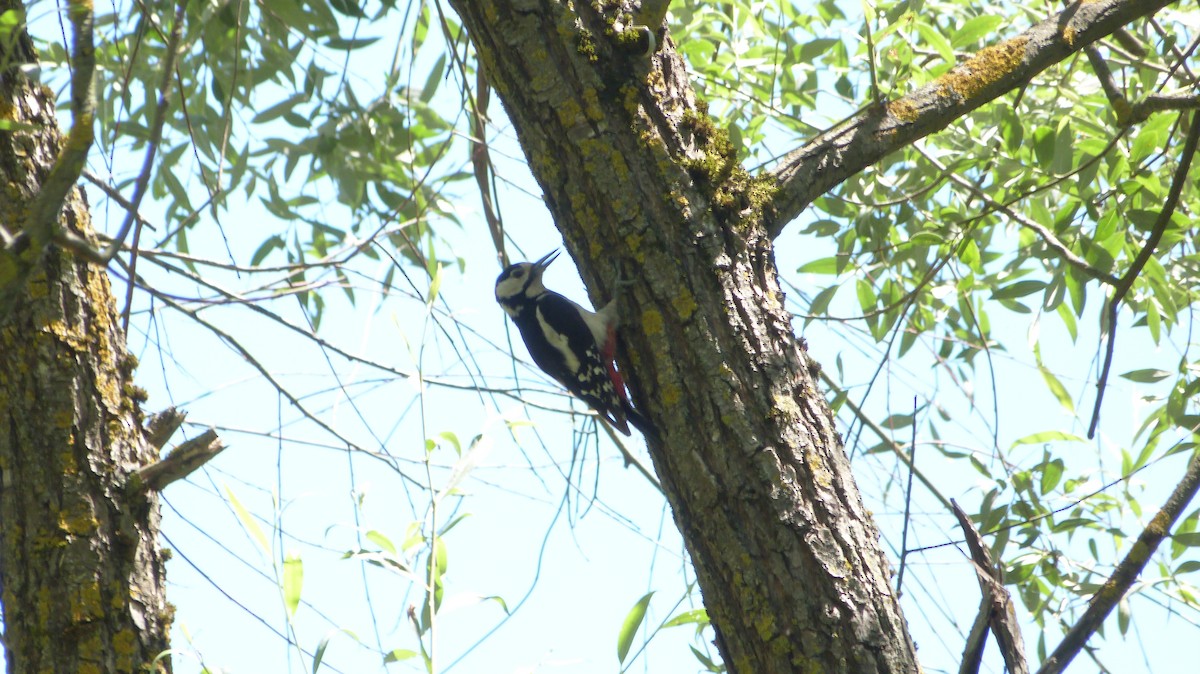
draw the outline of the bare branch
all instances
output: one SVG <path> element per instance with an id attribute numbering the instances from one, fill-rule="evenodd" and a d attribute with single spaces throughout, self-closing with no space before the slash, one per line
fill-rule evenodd
<path id="1" fill-rule="evenodd" d="M 167 41 L 155 113 L 151 126 L 146 152 L 141 170 L 135 182 L 135 192 L 124 221 L 113 241 L 104 252 L 105 259 L 112 261 L 133 225 L 142 199 L 146 191 L 157 150 L 160 143 L 168 106 L 168 98 L 180 46 L 187 0 L 178 0 L 170 35 Z M 126 290 L 125 307 L 122 313 L 122 331 L 128 332 L 134 285 L 131 281 Z M 135 230 L 131 248 L 137 251 L 141 229 L 140 222 Z M 135 277 L 137 258 L 136 253 L 131 256 L 129 264 L 131 279 Z M 181 101 L 185 96 L 180 92 Z"/>
<path id="2" fill-rule="evenodd" d="M 201 435 L 184 442 L 173 449 L 164 459 L 135 471 L 132 476 L 131 484 L 144 490 L 161 491 L 171 483 L 185 478 L 225 449 L 225 445 L 218 437 L 214 429 L 210 428 Z"/>
<path id="3" fill-rule="evenodd" d="M 1135 124 L 1145 121 L 1152 113 L 1170 110 L 1193 110 L 1200 109 L 1200 94 L 1194 95 L 1150 95 L 1140 102 L 1133 105 L 1130 121 Z"/>
<path id="4" fill-rule="evenodd" d="M 981 605 L 981 612 L 986 612 L 991 630 L 996 636 L 1008 672 L 1012 674 L 1028 674 L 1029 670 L 1024 654 L 1024 646 L 1012 599 L 1004 585 L 1002 573 L 995 563 L 979 532 L 958 504 L 952 501 L 953 512 L 963 531 L 984 599 Z M 977 657 L 969 651 L 964 653 L 964 667 L 968 656 Z M 980 650 L 983 640 L 979 639 Z"/>
<path id="5" fill-rule="evenodd" d="M 982 599 L 974 622 L 966 640 L 958 674 L 978 674 L 981 668 L 983 651 L 986 645 L 989 633 L 988 628 L 991 604 L 986 594 Z"/>
<path id="6" fill-rule="evenodd" d="M 1027 85 L 1038 73 L 1132 21 L 1151 14 L 1172 3 L 1168 0 L 1102 0 L 1074 3 L 1060 13 L 1031 27 L 1019 36 L 983 50 L 928 85 L 908 95 L 879 106 L 871 106 L 787 155 L 772 172 L 777 184 L 775 221 L 768 223 L 768 232 L 773 238 L 818 196 L 890 153 L 943 128 L 965 114 L 1014 89 Z"/>
<path id="7" fill-rule="evenodd" d="M 150 417 L 144 424 L 147 441 L 154 447 L 160 450 L 186 419 L 187 413 L 172 406 Z"/>
<path id="8" fill-rule="evenodd" d="M 1168 536 L 1172 528 L 1200 487 L 1200 452 L 1194 452 L 1184 476 L 1166 502 L 1142 532 L 1125 557 L 1118 565 L 1109 579 L 1092 597 L 1084 614 L 1040 668 L 1036 674 L 1057 674 L 1063 671 L 1084 646 L 1091 635 L 1095 633 L 1112 610 L 1126 594 L 1164 538 Z"/>

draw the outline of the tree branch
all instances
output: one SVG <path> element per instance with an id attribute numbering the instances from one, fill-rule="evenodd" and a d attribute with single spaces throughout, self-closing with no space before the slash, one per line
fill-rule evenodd
<path id="1" fill-rule="evenodd" d="M 172 406 L 148 418 L 144 424 L 145 433 L 148 443 L 159 451 L 186 419 L 186 413 Z"/>
<path id="2" fill-rule="evenodd" d="M 1010 595 L 1004 586 L 1002 573 L 993 560 L 978 531 L 958 504 L 952 501 L 953 512 L 963 531 L 984 599 L 980 607 L 981 615 L 987 615 L 987 621 L 996 637 L 1008 672 L 1012 674 L 1028 674 L 1029 670 L 1024 654 L 1024 645 Z M 964 657 L 964 669 L 959 670 L 964 673 L 968 658 L 978 660 L 985 637 L 978 637 L 978 649 L 972 653 L 973 642 L 969 641 Z"/>
<path id="3" fill-rule="evenodd" d="M 163 459 L 138 470 L 133 474 L 131 484 L 144 490 L 161 491 L 171 483 L 185 478 L 225 449 L 225 445 L 218 437 L 214 429 L 210 428 L 202 434 L 178 445 Z"/>
<path id="4" fill-rule="evenodd" d="M 0 316 L 7 314 L 29 275 L 36 267 L 46 246 L 53 240 L 59 228 L 58 221 L 66 198 L 79 179 L 94 139 L 94 74 L 95 66 L 94 43 L 94 19 L 91 2 L 72 0 L 67 11 L 73 29 L 71 93 L 72 127 L 65 140 L 61 141 L 57 157 L 29 205 L 18 231 L 6 232 L 4 246 L 0 251 Z M 14 57 L 19 62 L 36 62 L 30 45 L 27 52 L 23 49 L 0 53 L 5 60 Z M 18 30 L 22 40 L 28 41 L 23 25 Z"/>
<path id="5" fill-rule="evenodd" d="M 1191 123 L 1167 197 L 1149 236 L 1139 253 L 1114 289 L 1102 319 L 1107 325 L 1107 342 L 1105 358 L 1097 385 L 1097 393 L 1087 438 L 1093 438 L 1098 425 L 1100 412 L 1114 353 L 1116 334 L 1116 326 L 1120 304 L 1134 283 L 1156 248 L 1172 218 L 1187 180 L 1192 160 L 1200 143 L 1200 111 L 1192 113 Z"/>
<path id="6" fill-rule="evenodd" d="M 1016 37 L 983 50 L 929 84 L 908 95 L 882 105 L 872 106 L 820 135 L 786 156 L 771 172 L 776 181 L 775 219 L 767 224 L 769 235 L 774 237 L 818 196 L 890 153 L 943 128 L 965 114 L 1014 89 L 1027 85 L 1037 74 L 1132 21 L 1151 14 L 1173 3 L 1169 0 L 1104 0 L 1074 3 L 1058 14 L 1037 24 Z"/>
<path id="7" fill-rule="evenodd" d="M 1196 95 L 1150 95 L 1140 102 L 1132 106 L 1131 123 L 1139 123 L 1145 121 L 1152 113 L 1174 109 L 1179 110 L 1200 109 L 1200 94 Z"/>
<path id="8" fill-rule="evenodd" d="M 1168 536 L 1172 528 L 1200 487 L 1200 452 L 1194 452 L 1184 476 L 1164 505 L 1142 532 L 1124 559 L 1120 562 L 1110 578 L 1092 597 L 1084 614 L 1040 668 L 1036 674 L 1057 674 L 1063 671 L 1085 645 L 1090 636 L 1098 630 L 1109 613 L 1126 594 L 1164 538 Z"/>
<path id="9" fill-rule="evenodd" d="M 49 243 L 58 220 L 58 214 L 69 190 L 75 186 L 86 163 L 87 155 L 94 141 L 94 74 L 95 66 L 92 3 L 80 0 L 69 2 L 68 14 L 74 31 L 71 86 L 72 126 L 54 166 L 52 167 L 30 209 L 24 229 L 34 247 L 39 250 Z"/>
<path id="10" fill-rule="evenodd" d="M 1086 54 L 1096 76 L 1117 117 L 1118 123 L 1124 123 L 1131 117 L 1132 109 L 1126 97 L 1117 84 L 1107 63 L 1095 45 L 1090 45 L 1085 50 Z"/>

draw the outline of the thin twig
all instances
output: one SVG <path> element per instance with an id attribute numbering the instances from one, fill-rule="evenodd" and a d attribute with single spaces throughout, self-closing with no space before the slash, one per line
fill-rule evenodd
<path id="1" fill-rule="evenodd" d="M 489 177 L 492 173 L 492 167 L 487 139 L 487 110 L 490 99 L 490 86 L 482 69 L 478 70 L 476 84 L 476 96 L 473 102 L 473 137 L 470 144 L 471 160 L 483 207 L 483 213 L 492 237 L 498 260 L 502 267 L 507 267 L 509 262 L 504 245 L 504 229 L 494 205 Z"/>
<path id="2" fill-rule="evenodd" d="M 880 439 L 907 467 L 910 472 L 927 487 L 930 492 L 948 511 L 952 510 L 951 501 L 940 492 L 937 488 L 911 461 L 908 454 L 888 436 L 887 432 L 876 423 L 860 408 L 847 397 L 845 403 L 859 420 L 868 428 L 874 432 Z M 836 395 L 846 392 L 837 385 L 823 368 L 819 373 L 821 379 Z"/>
<path id="3" fill-rule="evenodd" d="M 1200 137 L 1200 112 L 1194 112 L 1188 133 L 1172 183 L 1161 211 L 1145 244 L 1121 280 L 1115 287 L 1102 320 L 1101 330 L 1107 329 L 1107 344 L 1104 362 L 1097 385 L 1097 393 L 1087 438 L 1093 438 L 1098 424 L 1100 411 L 1111 367 L 1116 338 L 1117 314 L 1122 300 L 1129 291 L 1161 240 L 1169 224 L 1180 199 Z"/>
<path id="4" fill-rule="evenodd" d="M 107 196 L 112 199 L 128 213 L 132 213 L 140 225 L 148 227 L 153 230 L 157 229 L 153 224 L 142 216 L 129 200 L 124 197 L 121 192 L 110 185 L 92 172 L 85 169 L 82 173 L 82 177 L 99 189 Z M 108 248 L 121 245 L 119 239 L 111 239 L 112 244 Z"/>
<path id="5" fill-rule="evenodd" d="M 104 257 L 110 261 L 116 254 L 136 219 L 138 209 L 146 191 L 157 150 L 160 143 L 168 106 L 168 96 L 170 89 L 181 37 L 187 0 L 180 0 L 177 4 L 171 32 L 167 42 L 155 114 L 152 121 L 146 151 L 141 170 L 135 183 L 135 191 L 124 221 L 113 241 L 104 252 Z M 134 284 L 128 283 L 124 312 L 122 314 L 122 331 L 128 333 L 129 322 Z M 131 280 L 136 276 L 136 267 L 137 257 L 135 252 L 129 263 Z M 140 224 L 134 235 L 134 240 L 131 247 L 136 251 L 140 237 Z"/>
<path id="6" fill-rule="evenodd" d="M 907 555 L 908 551 L 907 544 L 910 520 L 913 480 L 913 472 L 910 468 L 908 476 L 905 499 L 901 545 L 901 554 L 896 587 L 897 596 L 901 595 Z M 917 397 L 913 396 L 913 412 L 911 422 L 911 434 L 908 465 L 915 466 L 916 437 L 916 431 L 918 404 Z"/>
<path id="7" fill-rule="evenodd" d="M 1048 247 L 1055 251 L 1065 262 L 1078 269 L 1089 277 L 1110 285 L 1115 285 L 1120 281 L 1116 277 L 1101 271 L 1076 254 L 1056 237 L 1050 229 L 1016 211 L 1007 204 L 997 202 L 970 180 L 951 171 L 935 158 L 918 147 L 920 154 L 935 167 L 945 172 L 951 181 L 968 190 L 994 211 L 1001 212 L 1018 224 L 1036 233 Z"/>

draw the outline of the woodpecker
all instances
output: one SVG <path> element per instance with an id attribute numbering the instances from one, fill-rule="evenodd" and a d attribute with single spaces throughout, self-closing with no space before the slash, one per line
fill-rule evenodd
<path id="1" fill-rule="evenodd" d="M 548 290 L 542 283 L 543 272 L 557 257 L 560 251 L 554 251 L 534 262 L 522 262 L 508 266 L 497 278 L 495 292 L 497 301 L 517 326 L 532 358 L 539 367 L 597 412 L 624 435 L 630 435 L 629 421 L 647 437 L 655 436 L 652 425 L 632 407 L 621 375 L 615 365 L 616 331 L 618 320 L 618 301 L 615 297 L 597 313 L 589 311 L 558 293 Z"/>

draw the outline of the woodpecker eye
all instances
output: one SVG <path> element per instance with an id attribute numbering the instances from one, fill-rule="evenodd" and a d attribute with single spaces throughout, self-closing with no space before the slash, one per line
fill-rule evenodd
<path id="1" fill-rule="evenodd" d="M 523 277 L 524 275 L 524 270 L 519 269 L 515 271 L 514 271 L 512 275 L 515 278 L 519 279 Z"/>

